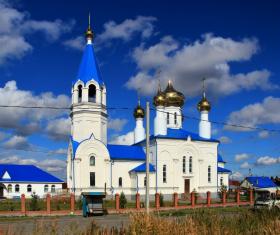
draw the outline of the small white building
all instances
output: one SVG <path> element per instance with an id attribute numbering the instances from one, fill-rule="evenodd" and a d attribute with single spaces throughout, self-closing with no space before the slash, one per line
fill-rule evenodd
<path id="1" fill-rule="evenodd" d="M 78 196 L 83 192 L 105 192 L 112 195 L 123 192 L 127 195 L 144 194 L 146 180 L 145 175 L 146 167 L 145 162 L 146 148 L 144 123 L 145 113 L 139 102 L 134 111 L 135 122 L 134 145 L 113 145 L 107 143 L 107 128 L 106 87 L 99 70 L 93 47 L 93 33 L 89 27 L 86 33 L 86 44 L 78 75 L 75 79 L 72 86 L 71 137 L 69 144 L 67 162 L 67 184 L 69 189 Z M 211 138 L 211 124 L 208 119 L 211 107 L 204 92 L 198 104 L 198 110 L 201 116 L 201 120 L 198 126 L 198 134 L 192 133 L 182 128 L 183 124 L 182 110 L 185 100 L 184 95 L 175 89 L 170 80 L 165 90 L 159 89 L 154 98 L 154 104 L 156 111 L 153 134 L 150 138 L 150 193 L 155 194 L 156 192 L 171 196 L 174 192 L 187 194 L 194 190 L 203 193 L 209 191 L 215 193 L 219 191 L 221 184 L 228 187 L 230 170 L 224 169 L 225 163 L 218 153 L 219 141 Z"/>
<path id="2" fill-rule="evenodd" d="M 33 165 L 26 165 L 4 164 L 0 164 L 0 198 L 20 198 L 21 194 L 25 194 L 26 198 L 30 198 L 33 192 L 40 197 L 44 197 L 48 194 L 56 194 L 57 192 L 62 190 L 62 185 L 63 181 Z"/>

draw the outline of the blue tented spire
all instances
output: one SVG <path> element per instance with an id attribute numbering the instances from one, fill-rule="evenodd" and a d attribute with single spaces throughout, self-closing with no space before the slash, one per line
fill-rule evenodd
<path id="1" fill-rule="evenodd" d="M 84 50 L 82 60 L 80 65 L 77 79 L 74 81 L 76 82 L 79 80 L 83 81 L 85 83 L 93 79 L 94 80 L 100 85 L 103 85 L 104 83 L 101 76 L 99 68 L 94 51 L 93 44 L 88 42 Z"/>

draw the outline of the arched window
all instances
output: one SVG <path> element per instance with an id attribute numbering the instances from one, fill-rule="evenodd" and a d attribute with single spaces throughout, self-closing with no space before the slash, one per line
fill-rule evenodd
<path id="1" fill-rule="evenodd" d="M 211 166 L 208 166 L 208 182 L 211 182 Z"/>
<path id="2" fill-rule="evenodd" d="M 15 187 L 15 192 L 19 192 L 20 191 L 20 187 L 19 184 L 16 184 Z"/>
<path id="3" fill-rule="evenodd" d="M 177 113 L 175 111 L 174 116 L 174 124 L 177 125 Z"/>
<path id="4" fill-rule="evenodd" d="M 220 186 L 223 186 L 223 177 L 221 177 L 220 180 Z"/>
<path id="5" fill-rule="evenodd" d="M 32 187 L 29 183 L 29 185 L 27 185 L 27 192 L 32 192 Z"/>
<path id="6" fill-rule="evenodd" d="M 167 181 L 166 167 L 166 165 L 163 165 L 163 183 L 166 183 Z"/>
<path id="7" fill-rule="evenodd" d="M 88 96 L 88 101 L 91 102 L 96 102 L 96 89 L 95 85 L 91 84 L 89 85 Z"/>
<path id="8" fill-rule="evenodd" d="M 80 103 L 82 100 L 82 85 L 79 85 L 78 88 L 78 102 Z"/>
<path id="9" fill-rule="evenodd" d="M 96 157 L 92 156 L 90 158 L 90 166 L 95 166 L 95 158 Z"/>
<path id="10" fill-rule="evenodd" d="M 186 157 L 184 156 L 183 155 L 182 166 L 183 173 L 186 173 Z"/>
<path id="11" fill-rule="evenodd" d="M 44 192 L 48 192 L 48 185 L 44 185 Z"/>
<path id="12" fill-rule="evenodd" d="M 144 188 L 146 185 L 146 181 L 147 183 L 146 178 L 146 177 L 144 177 Z"/>
<path id="13" fill-rule="evenodd" d="M 12 185 L 10 183 L 7 188 L 8 192 L 8 193 L 12 192 Z"/>
<path id="14" fill-rule="evenodd" d="M 192 173 L 192 156 L 190 156 L 189 159 L 189 173 Z"/>
<path id="15" fill-rule="evenodd" d="M 168 125 L 170 121 L 170 117 L 168 116 L 170 116 L 168 111 L 167 114 L 167 123 Z"/>
<path id="16" fill-rule="evenodd" d="M 51 192 L 54 193 L 55 193 L 55 185 L 52 185 L 51 188 Z"/>
<path id="17" fill-rule="evenodd" d="M 122 187 L 122 177 L 119 177 L 119 187 Z"/>

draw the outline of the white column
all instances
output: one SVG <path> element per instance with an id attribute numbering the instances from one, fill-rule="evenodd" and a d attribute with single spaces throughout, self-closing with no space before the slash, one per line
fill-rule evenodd
<path id="1" fill-rule="evenodd" d="M 143 126 L 143 118 L 137 118 L 136 121 L 136 126 L 134 130 L 134 143 L 137 143 L 145 139 L 145 130 Z"/>
<path id="2" fill-rule="evenodd" d="M 166 116 L 165 111 L 163 106 L 158 106 L 156 109 L 156 116 L 154 120 L 154 135 L 166 135 L 167 133 Z"/>
<path id="3" fill-rule="evenodd" d="M 202 111 L 201 114 L 201 119 L 199 125 L 199 136 L 206 139 L 210 139 L 211 137 L 211 124 L 208 120 L 208 111 Z"/>
<path id="4" fill-rule="evenodd" d="M 82 90 L 82 102 L 88 102 L 88 87 L 83 87 Z"/>

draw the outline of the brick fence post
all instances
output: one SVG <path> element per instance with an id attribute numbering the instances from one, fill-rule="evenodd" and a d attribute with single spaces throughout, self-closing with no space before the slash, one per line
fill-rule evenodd
<path id="1" fill-rule="evenodd" d="M 224 190 L 222 193 L 222 204 L 225 205 L 226 203 L 226 193 Z"/>
<path id="2" fill-rule="evenodd" d="M 74 214 L 75 210 L 75 196 L 72 192 L 70 195 L 70 210 L 71 214 Z"/>
<path id="3" fill-rule="evenodd" d="M 237 189 L 236 192 L 236 199 L 237 205 L 240 205 L 240 189 Z"/>
<path id="4" fill-rule="evenodd" d="M 159 209 L 160 207 L 160 195 L 161 194 L 157 193 L 155 195 L 155 205 L 156 209 Z"/>
<path id="5" fill-rule="evenodd" d="M 191 206 L 194 207 L 195 207 L 195 192 L 191 192 Z"/>
<path id="6" fill-rule="evenodd" d="M 47 214 L 51 214 L 51 198 L 50 194 L 47 194 L 46 197 L 46 202 Z"/>
<path id="7" fill-rule="evenodd" d="M 138 193 L 136 193 L 136 209 L 140 209 L 140 194 Z"/>
<path id="8" fill-rule="evenodd" d="M 120 196 L 117 192 L 115 195 L 115 209 L 118 211 L 120 208 Z"/>
<path id="9" fill-rule="evenodd" d="M 249 189 L 249 196 L 251 206 L 253 203 L 254 205 L 254 200 L 253 189 Z"/>
<path id="10" fill-rule="evenodd" d="M 26 203 L 25 194 L 22 194 L 21 197 L 21 213 L 24 215 L 26 215 Z"/>
<path id="11" fill-rule="evenodd" d="M 209 190 L 207 193 L 207 206 L 210 207 L 211 203 L 211 193 Z"/>
<path id="12" fill-rule="evenodd" d="M 176 209 L 178 206 L 178 193 L 175 192 L 173 195 L 173 205 Z"/>

